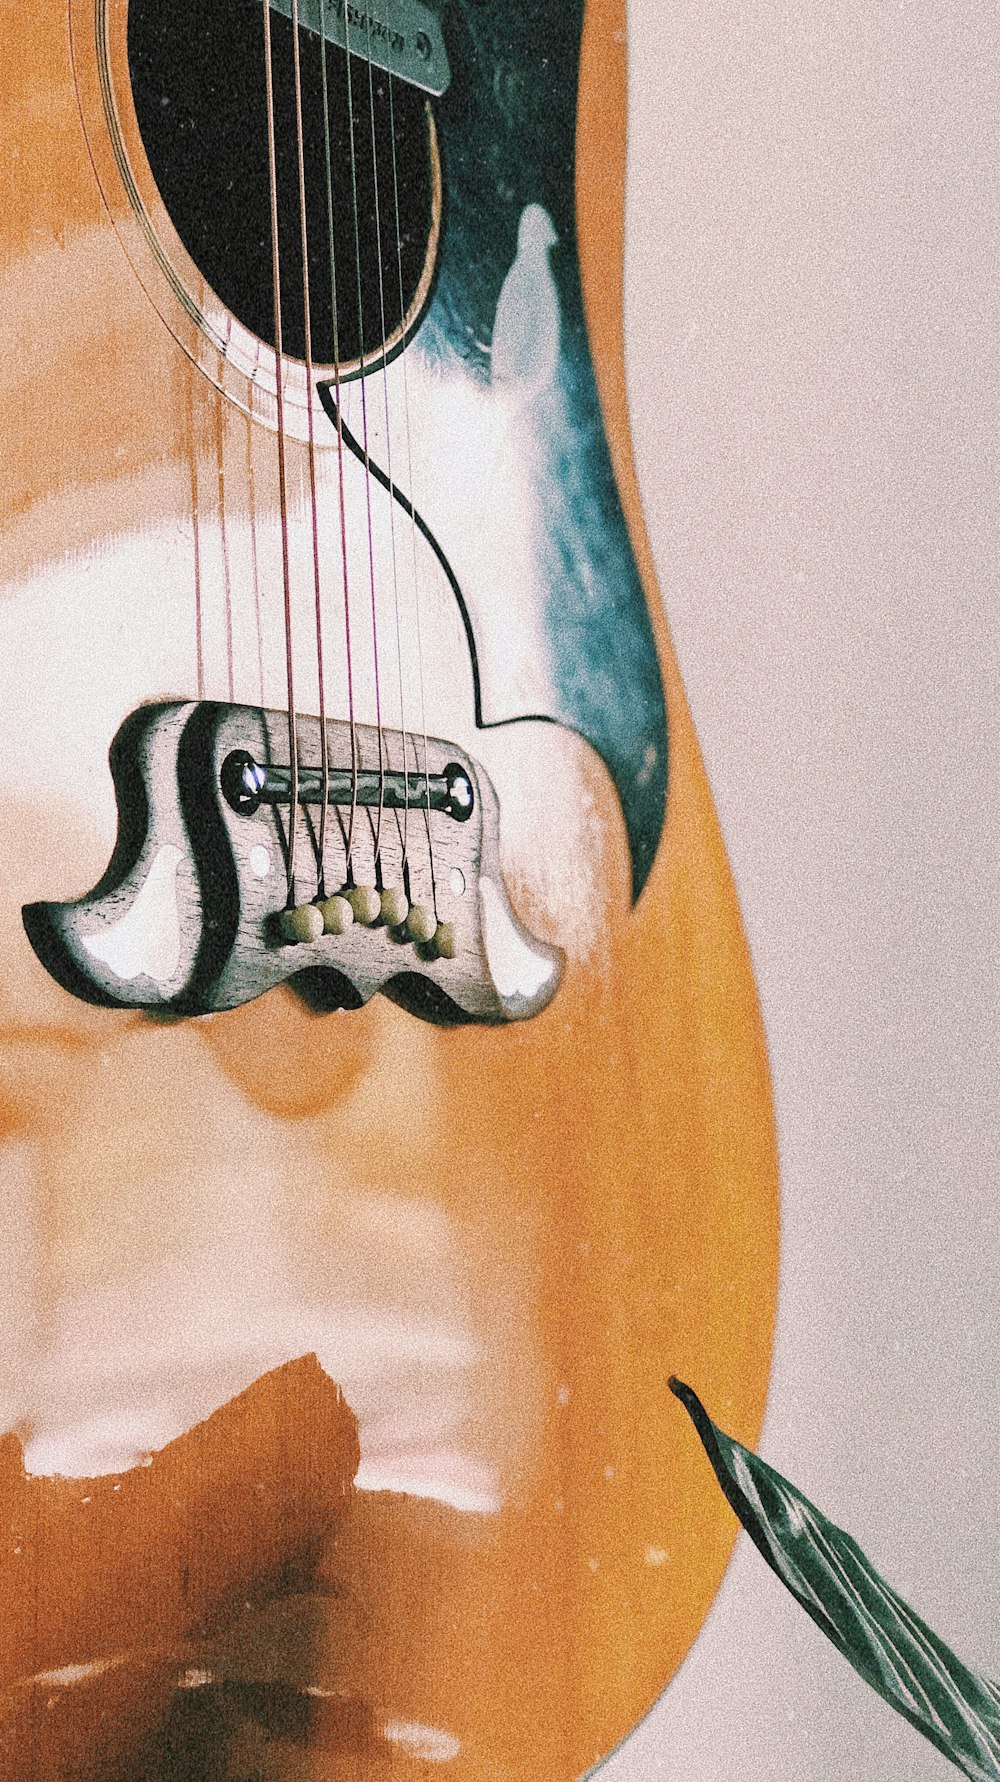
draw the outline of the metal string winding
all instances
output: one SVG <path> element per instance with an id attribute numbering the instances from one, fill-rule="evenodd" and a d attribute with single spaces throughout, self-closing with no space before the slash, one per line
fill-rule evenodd
<path id="1" fill-rule="evenodd" d="M 250 409 L 247 414 L 246 441 L 246 457 L 249 533 L 251 557 L 251 573 L 253 590 L 258 672 L 259 704 L 262 708 L 265 704 L 265 685 L 263 651 L 263 629 L 258 550 L 255 476 L 253 457 L 253 415 L 254 383 L 256 372 L 256 367 L 250 375 Z"/>
<path id="2" fill-rule="evenodd" d="M 357 161 L 354 115 L 352 59 L 349 10 L 345 9 L 345 33 L 347 48 L 348 107 L 350 128 L 350 158 L 359 332 L 360 391 L 362 415 L 362 447 L 366 486 L 368 547 L 370 583 L 375 704 L 378 741 L 380 791 L 374 838 L 374 855 L 377 879 L 380 869 L 381 829 L 384 805 L 385 743 L 382 719 L 372 497 L 372 482 L 367 403 L 363 290 L 362 286 L 360 230 L 358 207 Z"/>
<path id="3" fill-rule="evenodd" d="M 325 858 L 329 785 L 329 759 L 327 739 L 322 606 L 321 566 L 319 542 L 316 454 L 313 400 L 313 373 L 308 230 L 307 219 L 298 0 L 292 0 L 292 29 L 297 161 L 302 265 L 307 421 L 307 442 L 314 594 L 314 611 L 321 746 L 321 796 L 318 844 L 318 893 L 325 897 Z"/>
<path id="4" fill-rule="evenodd" d="M 353 882 L 353 842 L 358 803 L 359 754 L 355 711 L 346 510 L 338 297 L 334 212 L 325 13 L 328 0 L 323 0 L 320 38 L 328 244 L 329 249 L 333 338 L 334 391 L 336 415 L 339 511 L 342 562 L 346 675 L 351 746 L 352 795 L 345 847 L 345 876 L 348 883 Z M 329 745 L 324 731 L 324 753 Z"/>
<path id="5" fill-rule="evenodd" d="M 287 899 L 289 909 L 295 905 L 295 878 L 298 817 L 299 754 L 295 697 L 287 486 L 287 477 L 283 379 L 284 375 L 275 135 L 270 17 L 270 0 L 262 0 L 263 9 L 266 89 L 275 348 L 280 522 L 281 526 L 289 753 L 291 774 L 287 868 Z"/>
<path id="6" fill-rule="evenodd" d="M 428 761 L 429 755 L 421 614 L 421 589 L 417 525 L 417 496 L 414 470 L 408 370 L 408 353 L 404 350 L 401 356 L 405 430 L 408 464 L 410 524 L 412 546 L 414 594 L 421 726 L 423 739 L 424 821 L 428 848 L 432 896 L 432 907 L 436 918 L 438 914 L 436 876 L 430 812 L 430 779 Z M 392 158 L 394 217 L 401 327 L 405 313 L 405 295 L 403 278 L 397 148 L 395 124 L 394 78 L 389 74 L 390 129 Z"/>
<path id="7" fill-rule="evenodd" d="M 387 336 L 382 241 L 381 203 L 379 188 L 373 64 L 371 53 L 371 16 L 369 11 L 367 23 L 368 78 L 379 301 L 380 334 L 383 346 L 381 366 L 386 437 L 386 471 L 388 482 L 390 533 L 400 711 L 401 745 L 405 793 L 402 826 L 396 813 L 397 830 L 400 835 L 404 881 L 408 866 L 409 782 L 407 771 L 407 731 L 403 675 L 402 636 L 396 532 L 396 492 L 393 474 L 388 365 L 386 356 Z M 397 206 L 396 228 L 397 258 L 401 261 Z M 394 125 L 392 151 L 395 166 Z M 404 319 L 401 306 L 400 325 Z"/>
<path id="8" fill-rule="evenodd" d="M 194 419 L 193 384 L 197 371 L 191 365 L 186 385 L 188 452 L 192 524 L 196 643 L 196 681 L 199 700 L 203 700 L 205 696 L 204 634 L 199 494 Z"/>
<path id="9" fill-rule="evenodd" d="M 228 698 L 231 704 L 235 699 L 235 684 L 232 581 L 226 503 L 224 448 L 225 419 L 222 394 L 217 386 L 215 394 L 215 418 L 217 493 L 223 580 L 224 610 L 226 637 L 227 683 Z"/>

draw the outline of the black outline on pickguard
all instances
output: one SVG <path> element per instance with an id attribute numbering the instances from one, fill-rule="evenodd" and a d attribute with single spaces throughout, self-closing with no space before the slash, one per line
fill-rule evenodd
<path id="1" fill-rule="evenodd" d="M 611 777 L 628 839 L 630 862 L 630 901 L 634 909 L 647 882 L 652 863 L 651 857 L 641 884 L 637 884 L 633 838 L 622 789 L 612 764 L 586 731 L 564 718 L 547 713 L 529 712 L 487 722 L 483 716 L 478 652 L 472 620 L 458 579 L 442 547 L 427 523 L 409 498 L 354 437 L 338 409 L 330 381 L 317 381 L 315 387 L 325 414 L 358 462 L 397 503 L 418 530 L 435 555 L 455 598 L 465 632 L 472 674 L 475 723 L 478 729 L 486 731 L 524 723 L 542 723 L 561 728 L 581 739 L 600 759 Z M 661 841 L 666 807 L 660 829 Z"/>
<path id="2" fill-rule="evenodd" d="M 524 722 L 533 722 L 557 725 L 582 736 L 574 727 L 549 714 L 528 712 L 504 719 L 486 721 L 483 717 L 478 653 L 472 620 L 459 582 L 442 547 L 428 525 L 412 502 L 355 438 L 338 410 L 330 382 L 318 382 L 316 388 L 324 411 L 338 433 L 359 462 L 398 504 L 415 525 L 434 553 L 454 595 L 465 630 L 473 679 L 475 719 L 477 728 L 486 731 Z"/>

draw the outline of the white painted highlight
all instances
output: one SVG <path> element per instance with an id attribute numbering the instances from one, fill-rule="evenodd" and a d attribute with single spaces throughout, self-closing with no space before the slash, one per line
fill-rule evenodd
<path id="1" fill-rule="evenodd" d="M 127 1661 L 122 1655 L 92 1661 L 65 1665 L 56 1669 L 36 1673 L 30 1680 L 31 1685 L 43 1688 L 71 1688 L 86 1682 L 95 1680 L 110 1671 L 121 1667 Z"/>
<path id="2" fill-rule="evenodd" d="M 257 844 L 251 848 L 249 855 L 249 862 L 251 870 L 257 878 L 263 880 L 270 874 L 272 861 L 269 850 L 261 844 Z"/>
<path id="3" fill-rule="evenodd" d="M 550 265 L 549 251 L 559 239 L 548 212 L 539 204 L 529 204 L 521 216 L 517 255 L 502 287 L 497 306 L 491 348 L 491 379 L 493 387 L 524 403 L 554 383 L 560 346 L 560 313 L 558 292 Z"/>
<path id="4" fill-rule="evenodd" d="M 504 1504 L 496 1470 L 467 1454 L 442 1448 L 432 1452 L 412 1453 L 401 1447 L 396 1453 L 386 1452 L 365 1458 L 362 1438 L 362 1461 L 355 1478 L 355 1489 L 373 1492 L 392 1492 L 438 1502 L 462 1514 L 496 1515 Z"/>
<path id="5" fill-rule="evenodd" d="M 462 1748 L 460 1740 L 445 1731 L 414 1722 L 393 1722 L 386 1723 L 384 1730 L 386 1739 L 405 1748 L 410 1755 L 421 1761 L 432 1763 L 449 1763 L 460 1754 Z"/>
<path id="6" fill-rule="evenodd" d="M 176 975 L 180 961 L 181 939 L 176 880 L 182 853 L 175 845 L 167 844 L 158 851 L 145 881 L 127 913 L 92 936 L 83 938 L 83 946 L 91 956 L 107 966 L 123 981 L 130 982 L 144 975 L 160 985 L 168 984 Z"/>
<path id="7" fill-rule="evenodd" d="M 534 951 L 515 922 L 503 895 L 495 884 L 486 876 L 480 879 L 480 897 L 485 945 L 490 972 L 498 992 L 504 998 L 521 997 L 527 1000 L 533 999 L 551 980 L 556 968 L 553 959 Z"/>

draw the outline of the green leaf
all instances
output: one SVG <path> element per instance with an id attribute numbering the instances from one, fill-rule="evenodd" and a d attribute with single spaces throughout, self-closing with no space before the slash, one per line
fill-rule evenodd
<path id="1" fill-rule="evenodd" d="M 971 1672 L 878 1574 L 853 1538 L 830 1522 L 786 1480 L 753 1453 L 724 1434 L 712 1422 L 692 1389 L 673 1379 L 670 1387 L 690 1414 L 727 1500 L 764 1558 L 808 1614 L 868 1684 L 974 1782 L 1000 1782 L 1000 1686 Z"/>

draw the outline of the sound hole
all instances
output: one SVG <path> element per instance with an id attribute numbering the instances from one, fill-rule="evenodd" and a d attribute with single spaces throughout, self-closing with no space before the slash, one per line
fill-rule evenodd
<path id="1" fill-rule="evenodd" d="M 182 243 L 210 287 L 242 324 L 260 339 L 275 346 L 263 7 L 257 0 L 130 0 L 127 22 L 130 75 L 140 133 L 157 187 Z M 333 227 L 331 244 L 320 38 L 300 27 L 312 352 L 315 363 L 348 365 L 377 355 L 401 333 L 427 284 L 435 227 L 435 148 L 426 97 L 354 56 L 327 45 L 327 80 Z M 285 354 L 304 359 L 305 339 L 292 22 L 271 11 L 283 341 Z"/>

